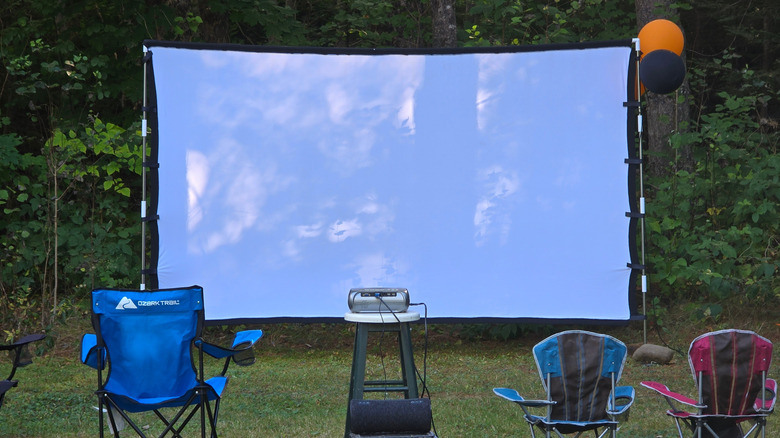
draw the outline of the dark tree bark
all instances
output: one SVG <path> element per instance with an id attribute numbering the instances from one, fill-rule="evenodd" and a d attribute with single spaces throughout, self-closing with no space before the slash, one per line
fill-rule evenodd
<path id="1" fill-rule="evenodd" d="M 666 176 L 682 169 L 691 170 L 694 165 L 690 148 L 686 148 L 676 152 L 670 147 L 669 138 L 673 133 L 683 131 L 690 120 L 690 90 L 687 78 L 676 92 L 666 95 L 662 95 L 647 91 L 643 97 L 646 103 L 644 107 L 646 149 L 648 153 L 646 159 L 646 170 L 650 176 Z M 667 19 L 679 24 L 679 18 L 672 6 L 672 0 L 636 0 L 636 10 L 638 30 L 646 24 L 656 19 Z"/>
<path id="2" fill-rule="evenodd" d="M 457 31 L 455 15 L 454 0 L 431 0 L 432 7 L 433 29 L 433 41 L 434 47 L 444 47 L 448 48 L 457 47 Z"/>

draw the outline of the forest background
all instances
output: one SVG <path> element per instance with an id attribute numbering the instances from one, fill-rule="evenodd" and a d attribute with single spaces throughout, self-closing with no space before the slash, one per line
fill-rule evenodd
<path id="1" fill-rule="evenodd" d="M 685 33 L 686 83 L 675 93 L 663 96 L 648 92 L 643 96 L 647 125 L 645 190 L 647 202 L 648 323 L 663 330 L 669 307 L 684 302 L 687 315 L 697 320 L 717 320 L 730 306 L 749 306 L 762 311 L 767 320 L 779 323 L 780 282 L 778 275 L 780 180 L 778 78 L 780 70 L 780 4 L 775 0 L 612 1 L 608 0 L 270 0 L 4 0 L 0 8 L 0 326 L 5 341 L 30 331 L 47 331 L 49 346 L 55 342 L 58 327 L 70 317 L 87 314 L 89 292 L 96 287 L 138 287 L 141 269 L 141 185 L 142 43 L 144 39 L 294 46 L 423 48 L 559 43 L 633 38 L 650 19 L 665 18 L 678 23 Z M 490 336 L 509 337 L 519 333 L 517 326 L 488 327 Z"/>

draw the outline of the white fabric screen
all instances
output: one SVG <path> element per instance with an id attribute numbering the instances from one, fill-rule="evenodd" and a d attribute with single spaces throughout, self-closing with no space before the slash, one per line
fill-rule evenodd
<path id="1" fill-rule="evenodd" d="M 204 287 L 207 319 L 225 321 L 277 318 L 341 318 L 347 310 L 347 295 L 350 287 L 408 287 L 413 302 L 426 302 L 432 318 L 499 318 L 628 320 L 631 315 L 630 225 L 626 214 L 630 209 L 627 120 L 626 95 L 631 48 L 627 45 L 523 51 L 428 53 L 373 52 L 297 53 L 229 47 L 155 45 L 146 43 L 152 55 L 159 155 L 157 281 L 160 288 L 197 284 Z"/>

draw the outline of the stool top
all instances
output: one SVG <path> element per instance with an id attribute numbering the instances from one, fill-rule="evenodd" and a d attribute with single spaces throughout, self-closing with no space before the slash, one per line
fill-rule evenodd
<path id="1" fill-rule="evenodd" d="M 416 312 L 397 312 L 394 314 L 390 312 L 371 312 L 357 313 L 347 312 L 345 315 L 345 320 L 349 322 L 364 323 L 385 323 L 410 322 L 420 320 L 420 315 Z"/>

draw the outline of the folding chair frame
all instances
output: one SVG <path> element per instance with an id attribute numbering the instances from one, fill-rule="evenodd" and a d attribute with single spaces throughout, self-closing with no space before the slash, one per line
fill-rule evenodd
<path id="1" fill-rule="evenodd" d="M 173 436 L 178 437 L 193 417 L 200 411 L 200 420 L 201 436 L 205 437 L 206 426 L 207 422 L 210 430 L 210 437 L 217 438 L 216 424 L 221 397 L 216 397 L 214 401 L 214 409 L 212 410 L 208 398 L 209 391 L 213 392 L 212 388 L 205 383 L 203 376 L 203 347 L 198 347 L 199 364 L 198 371 L 198 384 L 193 390 L 191 395 L 170 420 L 164 415 L 161 409 L 151 409 L 155 414 L 166 426 L 160 437 L 166 436 L 169 432 L 173 432 Z M 144 433 L 129 416 L 112 398 L 110 394 L 105 390 L 102 370 L 106 366 L 102 362 L 98 368 L 98 380 L 99 388 L 96 392 L 98 399 L 99 425 L 100 437 L 104 437 L 104 420 L 103 411 L 107 412 L 110 430 L 114 431 L 114 436 L 118 437 L 119 433 L 115 413 L 119 414 L 126 424 L 130 426 L 141 437 L 147 437 Z M 188 414 L 177 428 L 176 425 L 182 417 L 189 410 Z M 228 357 L 225 369 L 230 362 Z M 198 402 L 194 403 L 197 397 Z"/>

